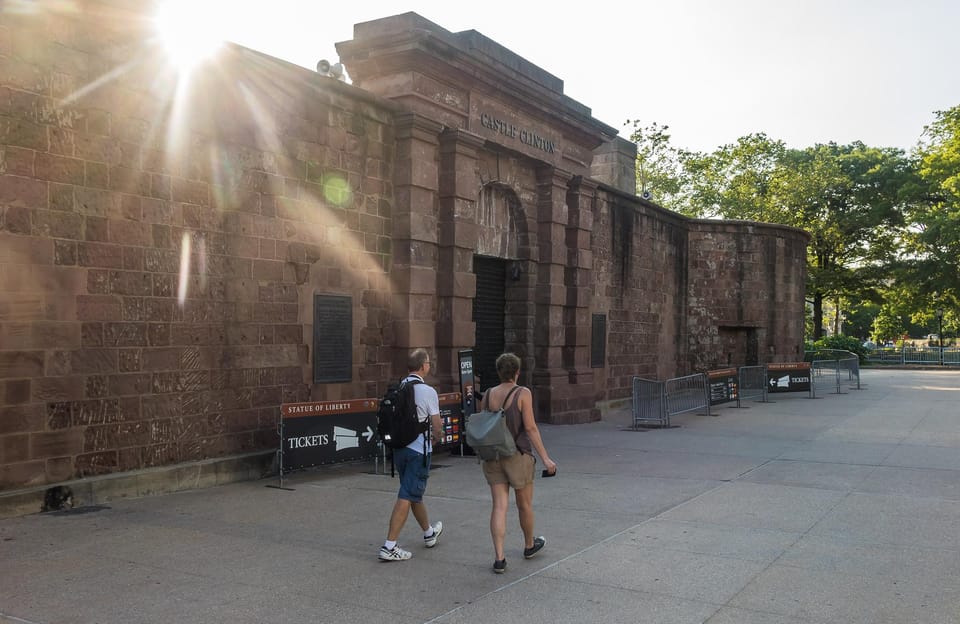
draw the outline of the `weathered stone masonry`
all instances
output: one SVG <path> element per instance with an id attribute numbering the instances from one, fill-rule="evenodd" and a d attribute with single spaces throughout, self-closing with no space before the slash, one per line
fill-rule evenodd
<path id="1" fill-rule="evenodd" d="M 263 460 L 275 446 L 278 406 L 287 401 L 378 396 L 400 371 L 406 351 L 422 345 L 435 351 L 437 386 L 453 389 L 457 350 L 474 346 L 475 256 L 503 259 L 512 276 L 505 282 L 504 345 L 524 359 L 523 381 L 534 389 L 539 419 L 559 423 L 596 420 L 604 403 L 628 398 L 632 375 L 663 378 L 718 366 L 796 358 L 801 344 L 806 234 L 776 225 L 688 220 L 635 197 L 631 165 L 636 149 L 563 93 L 563 82 L 473 31 L 452 34 L 412 13 L 356 26 L 353 40 L 337 46 L 354 82 L 351 86 L 239 47 L 230 47 L 184 87 L 149 37 L 149 17 L 124 2 L 85 0 L 69 13 L 48 7 L 29 13 L 0 12 L 0 490 L 10 491 L 102 475 L 141 475 L 93 496 L 143 494 L 262 474 Z M 351 297 L 350 382 L 313 384 L 313 298 L 317 293 Z M 591 367 L 591 317 L 607 319 L 604 366 Z M 145 478 L 145 468 L 177 468 L 167 480 Z"/>

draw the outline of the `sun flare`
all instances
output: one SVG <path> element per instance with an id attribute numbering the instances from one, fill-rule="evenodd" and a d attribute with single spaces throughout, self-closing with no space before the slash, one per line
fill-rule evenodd
<path id="1" fill-rule="evenodd" d="M 189 71 L 215 54 L 225 40 L 225 13 L 228 9 L 229 4 L 207 0 L 199 1 L 183 0 L 165 0 L 159 4 L 154 21 L 160 40 L 172 64 L 180 71 Z"/>

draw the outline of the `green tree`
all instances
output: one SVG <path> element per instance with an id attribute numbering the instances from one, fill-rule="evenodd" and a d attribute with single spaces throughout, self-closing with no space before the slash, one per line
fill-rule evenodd
<path id="1" fill-rule="evenodd" d="M 627 120 L 627 124 L 631 124 L 633 128 L 629 139 L 637 144 L 636 174 L 637 180 L 637 194 L 645 197 L 649 197 L 659 205 L 677 212 L 686 213 L 684 195 L 686 184 L 685 170 L 683 164 L 688 152 L 674 147 L 670 141 L 669 126 L 655 123 L 645 126 L 638 120 Z"/>
<path id="2" fill-rule="evenodd" d="M 791 149 L 763 134 L 752 134 L 708 154 L 683 154 L 681 162 L 686 170 L 684 180 L 689 189 L 690 212 L 699 216 L 771 222 L 798 227 L 810 233 L 812 238 L 808 250 L 808 295 L 813 308 L 813 338 L 823 335 L 823 304 L 829 297 L 839 308 L 843 297 L 858 299 L 875 297 L 877 289 L 887 275 L 885 268 L 892 260 L 904 208 L 901 186 L 914 175 L 911 163 L 901 150 L 872 148 L 858 142 L 849 145 L 825 144 L 801 150 Z"/>
<path id="3" fill-rule="evenodd" d="M 896 341 L 901 337 L 905 330 L 906 326 L 906 321 L 905 317 L 897 313 L 896 305 L 884 304 L 881 308 L 873 323 L 873 340 L 878 344 L 882 344 L 888 340 Z"/>
<path id="4" fill-rule="evenodd" d="M 934 298 L 938 299 L 935 305 L 946 306 L 955 311 L 960 289 L 960 105 L 945 111 L 938 111 L 934 122 L 924 128 L 923 138 L 915 151 L 919 178 L 915 186 L 907 189 L 919 199 L 908 214 L 910 226 L 907 230 L 904 239 L 902 281 L 913 283 L 919 300 L 929 303 Z"/>

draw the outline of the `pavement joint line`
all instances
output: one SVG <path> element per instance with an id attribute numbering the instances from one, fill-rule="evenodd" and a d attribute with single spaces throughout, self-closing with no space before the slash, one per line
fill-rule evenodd
<path id="1" fill-rule="evenodd" d="M 632 530 L 649 521 L 649 519 L 642 522 L 624 529 L 576 552 L 570 554 L 556 561 L 502 586 L 476 597 L 465 604 L 460 605 L 423 623 L 426 624 L 431 624 L 468 606 L 478 602 L 503 590 L 508 589 L 543 572 L 559 565 L 570 559 L 581 555 L 598 546 L 608 542 L 625 533 Z"/>
<path id="2" fill-rule="evenodd" d="M 444 618 L 486 598 L 534 577 L 571 559 L 579 556 L 597 547 L 607 543 L 658 518 L 668 512 L 722 487 L 722 483 L 710 489 L 673 506 L 662 510 L 655 515 L 615 533 L 599 541 L 543 567 L 502 586 L 476 597 L 467 602 L 424 622 L 423 624 L 431 624 Z"/>
<path id="3" fill-rule="evenodd" d="M 32 620 L 28 620 L 20 618 L 1 612 L 0 613 L 0 622 L 14 622 L 20 624 L 42 624 Z"/>
<path id="4" fill-rule="evenodd" d="M 723 606 L 727 606 L 758 578 L 781 560 L 787 552 L 802 540 L 825 518 L 834 510 L 847 500 L 854 492 L 850 490 L 833 505 L 828 509 L 812 524 L 804 531 L 798 535 L 798 537 L 781 551 L 779 555 L 768 563 L 763 569 L 758 571 L 744 584 L 742 588 L 730 597 Z"/>

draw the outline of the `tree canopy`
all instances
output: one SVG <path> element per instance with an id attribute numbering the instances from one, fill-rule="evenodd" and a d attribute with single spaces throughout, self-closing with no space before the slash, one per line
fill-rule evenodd
<path id="1" fill-rule="evenodd" d="M 824 302 L 829 300 L 838 332 L 843 309 L 859 308 L 871 311 L 876 336 L 902 329 L 906 323 L 930 323 L 935 309 L 942 309 L 947 323 L 955 321 L 960 293 L 960 105 L 937 113 L 911 154 L 895 148 L 874 147 L 858 142 L 843 145 L 831 142 L 801 149 L 791 148 L 763 133 L 750 134 L 708 153 L 694 152 L 672 146 L 668 126 L 634 120 L 631 138 L 638 146 L 638 194 L 647 191 L 658 204 L 691 217 L 732 219 L 777 223 L 801 228 L 812 235 L 808 251 L 808 298 L 813 307 L 813 339 L 822 335 Z M 866 321 L 861 314 L 856 323 L 862 333 Z"/>

